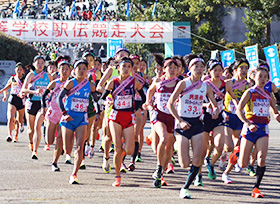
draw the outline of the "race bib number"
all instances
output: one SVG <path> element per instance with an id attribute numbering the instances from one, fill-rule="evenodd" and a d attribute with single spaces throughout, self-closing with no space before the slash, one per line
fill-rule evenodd
<path id="1" fill-rule="evenodd" d="M 127 109 L 132 107 L 132 96 L 130 95 L 126 95 L 128 96 L 116 96 L 114 103 L 115 108 L 118 109 Z"/>
<path id="2" fill-rule="evenodd" d="M 112 109 L 110 113 L 109 118 L 110 119 L 115 121 L 117 116 L 118 111 L 117 111 L 113 109 Z"/>
<path id="3" fill-rule="evenodd" d="M 11 94 L 19 94 L 21 89 L 19 86 L 13 86 L 11 90 Z"/>
<path id="4" fill-rule="evenodd" d="M 34 94 L 35 96 L 42 97 L 42 96 L 45 91 L 47 87 L 45 86 L 35 86 L 35 90 L 42 89 L 43 89 L 43 92 L 38 94 Z"/>
<path id="5" fill-rule="evenodd" d="M 270 103 L 268 102 L 259 102 L 255 101 L 257 102 L 253 102 L 253 115 L 261 117 L 268 117 L 269 115 L 269 111 Z"/>
<path id="6" fill-rule="evenodd" d="M 202 113 L 202 102 L 201 100 L 201 105 L 199 102 L 195 101 L 195 102 L 187 104 L 184 104 L 183 109 L 184 112 L 188 114 L 186 115 L 197 116 L 197 117 L 200 116 Z"/>
<path id="7" fill-rule="evenodd" d="M 168 111 L 167 104 L 169 99 L 171 95 L 172 94 L 162 93 L 157 93 L 157 101 L 158 109 L 161 111 L 165 113 L 170 114 L 169 109 Z"/>
<path id="8" fill-rule="evenodd" d="M 87 99 L 72 98 L 71 106 L 71 110 L 77 112 L 85 112 L 87 111 L 88 103 L 89 105 L 89 100 Z"/>

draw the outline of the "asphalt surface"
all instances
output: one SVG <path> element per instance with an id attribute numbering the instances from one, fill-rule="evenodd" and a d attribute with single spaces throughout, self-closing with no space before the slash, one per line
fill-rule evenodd
<path id="1" fill-rule="evenodd" d="M 98 148 L 100 144 L 100 140 L 96 142 L 95 155 L 92 159 L 86 158 L 87 169 L 78 171 L 78 177 L 80 181 L 80 185 L 70 185 L 68 182 L 73 166 L 64 163 L 65 155 L 60 158 L 58 165 L 62 171 L 58 172 L 51 172 L 51 162 L 53 153 L 54 145 L 50 146 L 50 151 L 43 151 L 44 144 L 42 140 L 38 152 L 39 160 L 32 160 L 30 151 L 28 148 L 28 141 L 25 126 L 25 131 L 19 135 L 19 141 L 16 143 L 7 143 L 5 139 L 7 135 L 7 128 L 4 124 L 0 126 L 0 133 L 1 137 L 0 144 L 0 203 L 100 203 L 105 204 L 109 203 L 113 204 L 118 203 L 185 203 L 189 202 L 196 203 L 280 203 L 280 125 L 273 119 L 270 125 L 270 135 L 269 150 L 267 158 L 267 169 L 260 188 L 265 197 L 262 199 L 255 199 L 250 196 L 255 178 L 249 177 L 245 169 L 240 173 L 232 172 L 231 177 L 234 181 L 233 184 L 224 184 L 221 180 L 222 170 L 221 172 L 216 164 L 217 179 L 213 181 L 208 179 L 206 168 L 203 168 L 203 175 L 204 187 L 199 187 L 191 186 L 190 191 L 192 198 L 191 200 L 184 200 L 179 198 L 179 192 L 187 176 L 188 169 L 183 169 L 179 167 L 178 162 L 175 168 L 175 174 L 170 174 L 163 176 L 169 185 L 156 190 L 153 186 L 153 180 L 151 176 L 156 166 L 156 157 L 153 153 L 151 147 L 144 144 L 142 152 L 143 163 L 136 163 L 136 170 L 122 175 L 122 186 L 117 188 L 111 186 L 114 180 L 115 172 L 113 168 L 110 174 L 105 174 L 101 167 L 103 154 L 98 152 Z M 149 134 L 150 130 L 148 122 L 145 128 L 145 136 Z M 111 153 L 110 163 L 113 167 L 112 154 Z M 125 161 L 128 165 L 129 158 Z"/>

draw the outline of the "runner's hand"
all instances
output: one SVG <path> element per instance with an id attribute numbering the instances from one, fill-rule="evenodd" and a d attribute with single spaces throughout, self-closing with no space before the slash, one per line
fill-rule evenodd
<path id="1" fill-rule="evenodd" d="M 6 102 L 7 98 L 5 95 L 2 99 L 2 102 Z"/>
<path id="2" fill-rule="evenodd" d="M 258 131 L 257 130 L 259 127 L 256 125 L 252 124 L 249 125 L 249 130 L 252 132 Z"/>
<path id="3" fill-rule="evenodd" d="M 212 115 L 212 119 L 214 119 L 214 120 L 218 118 L 219 114 L 219 109 L 218 108 L 214 108 L 213 111 Z"/>
<path id="4" fill-rule="evenodd" d="M 100 114 L 97 114 L 95 118 L 95 122 L 99 122 L 101 118 Z"/>
<path id="5" fill-rule="evenodd" d="M 183 120 L 180 122 L 179 122 L 181 129 L 185 130 L 190 129 L 191 125 L 187 122 Z"/>
<path id="6" fill-rule="evenodd" d="M 71 121 L 74 119 L 70 116 L 70 115 L 66 114 L 67 115 L 63 115 L 62 118 L 63 121 L 68 121 L 66 122 Z"/>

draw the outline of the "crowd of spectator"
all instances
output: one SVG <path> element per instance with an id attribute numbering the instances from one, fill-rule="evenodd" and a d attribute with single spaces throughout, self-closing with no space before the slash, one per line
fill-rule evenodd
<path id="1" fill-rule="evenodd" d="M 47 13 L 44 9 L 44 5 L 43 0 L 34 0 L 29 4 L 27 4 L 27 0 L 23 0 L 19 8 L 19 12 L 17 15 L 18 18 L 39 19 L 43 19 L 48 18 L 46 19 L 65 20 L 74 20 L 97 21 L 118 21 L 118 19 L 115 11 L 108 9 L 109 5 L 105 0 L 103 6 L 102 13 L 100 9 L 94 16 L 94 12 L 98 4 L 99 0 L 91 0 L 87 2 L 83 0 L 76 0 L 76 10 L 72 13 L 75 15 L 71 15 L 71 9 L 73 5 L 73 0 L 66 0 L 62 1 L 54 0 L 49 0 Z M 10 1 L 7 6 L 0 11 L 0 18 L 13 18 L 15 6 L 15 3 L 13 6 Z"/>

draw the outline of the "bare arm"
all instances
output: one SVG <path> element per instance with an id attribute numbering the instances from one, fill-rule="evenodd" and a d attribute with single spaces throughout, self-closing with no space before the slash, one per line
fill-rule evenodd
<path id="1" fill-rule="evenodd" d="M 21 93 L 28 94 L 35 94 L 38 93 L 34 90 L 32 90 L 28 89 L 28 85 L 29 85 L 34 76 L 35 75 L 31 72 L 29 73 L 28 74 L 25 79 L 21 90 Z"/>
<path id="2" fill-rule="evenodd" d="M 105 90 L 103 86 L 108 79 L 110 78 L 113 72 L 113 69 L 112 68 L 108 68 L 105 72 L 101 79 L 100 80 L 98 84 L 96 90 L 102 93 L 105 91 L 103 90 Z"/>
<path id="3" fill-rule="evenodd" d="M 12 80 L 12 76 L 8 81 L 4 88 L 0 90 L 0 93 L 5 92 L 9 89 L 11 88 Z"/>

